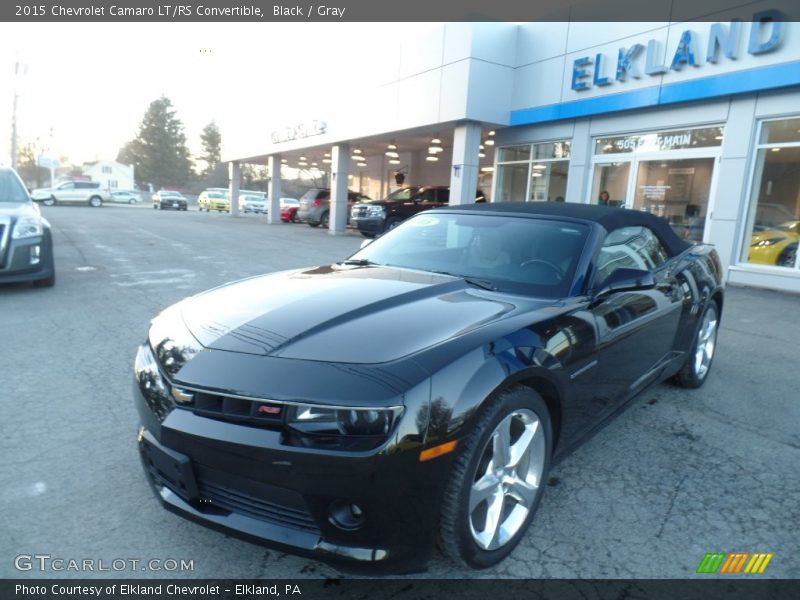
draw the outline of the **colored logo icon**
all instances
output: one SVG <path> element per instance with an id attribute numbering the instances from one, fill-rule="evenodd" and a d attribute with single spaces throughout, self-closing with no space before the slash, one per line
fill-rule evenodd
<path id="1" fill-rule="evenodd" d="M 706 553 L 695 572 L 702 574 L 763 574 L 773 556 L 773 553 Z"/>

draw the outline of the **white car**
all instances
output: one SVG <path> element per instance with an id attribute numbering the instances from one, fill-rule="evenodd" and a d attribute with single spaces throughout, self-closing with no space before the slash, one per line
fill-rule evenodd
<path id="1" fill-rule="evenodd" d="M 47 206 L 52 206 L 56 204 L 87 204 L 93 207 L 100 207 L 103 203 L 111 200 L 111 195 L 107 189 L 101 189 L 99 182 L 85 181 L 66 181 L 55 187 L 35 189 L 31 195 L 34 200 L 42 203 Z"/>
<path id="2" fill-rule="evenodd" d="M 245 213 L 249 212 L 267 214 L 268 210 L 266 196 L 263 192 L 240 192 L 239 199 L 239 210 Z"/>
<path id="3" fill-rule="evenodd" d="M 134 204 L 142 201 L 141 197 L 138 193 L 130 191 L 112 191 L 111 194 L 111 202 L 116 203 Z"/>

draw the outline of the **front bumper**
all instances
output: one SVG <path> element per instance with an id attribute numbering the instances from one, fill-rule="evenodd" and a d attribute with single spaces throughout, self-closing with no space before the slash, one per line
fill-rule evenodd
<path id="1" fill-rule="evenodd" d="M 187 409 L 155 405 L 153 396 L 145 399 L 135 382 L 134 393 L 142 425 L 138 439 L 143 465 L 156 495 L 165 508 L 190 520 L 246 539 L 355 570 L 374 572 L 406 572 L 420 569 L 428 559 L 434 545 L 443 490 L 451 462 L 450 456 L 420 464 L 418 447 L 403 451 L 391 440 L 375 450 L 358 452 L 336 451 L 288 445 L 280 431 L 242 425 L 200 416 Z M 349 529 L 337 526 L 331 516 L 333 506 L 357 504 L 364 513 L 360 527 Z"/>
<path id="2" fill-rule="evenodd" d="M 187 202 L 178 202 L 176 207 L 174 202 L 170 201 L 161 201 L 159 204 L 161 210 L 187 210 Z"/>
<path id="3" fill-rule="evenodd" d="M 363 233 L 375 234 L 376 235 L 383 232 L 385 221 L 384 217 L 351 217 L 351 225 Z"/>
<path id="4" fill-rule="evenodd" d="M 51 277 L 54 273 L 54 263 L 51 237 L 48 229 L 43 236 L 16 240 L 12 240 L 9 234 L 5 249 L 0 247 L 0 283 L 8 283 L 43 280 Z M 35 252 L 38 245 L 38 262 L 34 262 Z"/>

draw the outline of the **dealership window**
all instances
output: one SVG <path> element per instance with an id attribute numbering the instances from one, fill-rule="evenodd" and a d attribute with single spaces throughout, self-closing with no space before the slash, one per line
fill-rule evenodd
<path id="1" fill-rule="evenodd" d="M 568 140 L 543 143 L 511 146 L 498 148 L 494 201 L 510 201 L 514 202 L 537 201 L 565 201 L 571 144 Z"/>
<path id="2" fill-rule="evenodd" d="M 112 173 L 112 168 L 109 166 L 102 166 L 101 168 L 101 172 L 104 174 L 108 174 Z"/>
<path id="3" fill-rule="evenodd" d="M 756 151 L 745 240 L 742 256 L 742 261 L 752 264 L 768 265 L 788 269 L 800 269 L 797 250 L 800 239 L 800 117 L 764 121 L 760 125 L 760 131 Z"/>
<path id="4" fill-rule="evenodd" d="M 694 241 L 703 241 L 714 179 L 715 164 L 719 156 L 724 129 L 720 126 L 627 134 L 595 139 L 589 202 L 642 210 L 665 218 L 680 237 Z"/>

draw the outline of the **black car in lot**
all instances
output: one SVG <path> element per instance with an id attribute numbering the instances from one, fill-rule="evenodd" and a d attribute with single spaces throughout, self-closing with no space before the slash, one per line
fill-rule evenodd
<path id="1" fill-rule="evenodd" d="M 448 205 L 450 190 L 447 186 L 410 186 L 393 191 L 386 199 L 378 201 L 362 201 L 351 208 L 350 224 L 361 232 L 363 236 L 370 238 L 394 228 L 408 218 L 422 211 Z M 475 198 L 476 202 L 486 201 L 484 194 L 478 189 Z"/>
<path id="2" fill-rule="evenodd" d="M 49 287 L 55 284 L 55 271 L 50 223 L 41 216 L 40 209 L 31 199 L 24 185 L 13 169 L 0 167 L 0 283 L 31 281 L 38 287 Z"/>
<path id="3" fill-rule="evenodd" d="M 134 398 L 141 419 L 138 442 L 145 470 L 160 502 L 170 510 L 208 526 L 300 554 L 371 570 L 409 570 L 423 566 L 436 543 L 455 561 L 481 569 L 507 557 L 523 536 L 538 506 L 551 465 L 649 385 L 669 378 L 688 389 L 702 386 L 712 365 L 723 302 L 720 262 L 714 248 L 678 239 L 666 221 L 648 213 L 598 206 L 545 203 L 509 203 L 437 208 L 415 216 L 340 263 L 250 278 L 185 299 L 156 316 L 135 360 Z"/>
<path id="4" fill-rule="evenodd" d="M 186 198 L 179 192 L 173 191 L 161 190 L 153 195 L 153 209 L 187 211 L 188 209 L 188 204 Z"/>

